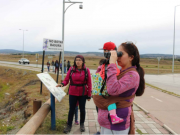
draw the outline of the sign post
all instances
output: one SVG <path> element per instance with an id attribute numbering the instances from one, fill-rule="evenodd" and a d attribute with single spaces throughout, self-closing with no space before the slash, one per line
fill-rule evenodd
<path id="1" fill-rule="evenodd" d="M 59 59 L 58 70 L 57 74 L 57 78 L 56 82 L 58 83 L 59 70 L 60 62 L 61 55 L 61 51 L 63 51 L 63 41 L 51 39 L 44 38 L 43 41 L 43 55 L 45 51 L 58 51 L 60 52 Z M 51 92 L 51 97 L 50 95 L 51 99 L 51 129 L 54 130 L 56 129 L 56 125 L 55 114 L 55 98 Z M 43 56 L 42 71 L 43 73 L 44 59 L 44 54 Z M 41 88 L 41 94 L 42 92 L 42 86 Z M 48 59 L 50 57 L 49 55 Z"/>
<path id="2" fill-rule="evenodd" d="M 38 63 L 39 55 L 40 54 L 36 53 L 36 61 L 37 63 L 36 62 L 37 66 L 38 68 Z"/>
<path id="3" fill-rule="evenodd" d="M 43 73 L 44 69 L 44 60 L 45 50 L 43 50 L 42 63 L 42 68 L 41 72 Z M 42 96 L 42 83 L 41 81 L 40 93 Z"/>
<path id="4" fill-rule="evenodd" d="M 161 59 L 161 57 L 157 57 L 158 61 L 158 75 L 159 73 L 159 63 Z"/>

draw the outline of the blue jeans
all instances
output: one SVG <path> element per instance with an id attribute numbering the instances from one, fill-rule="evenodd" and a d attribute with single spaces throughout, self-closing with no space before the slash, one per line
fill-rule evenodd
<path id="1" fill-rule="evenodd" d="M 78 121 L 78 106 L 76 106 L 74 114 L 75 114 L 75 122 Z"/>
<path id="2" fill-rule="evenodd" d="M 55 70 L 55 66 L 52 66 L 53 70 L 54 73 Z"/>
<path id="3" fill-rule="evenodd" d="M 50 66 L 47 66 L 48 70 L 49 73 L 50 70 Z"/>
<path id="4" fill-rule="evenodd" d="M 64 67 L 64 73 L 66 73 L 66 71 L 67 67 Z"/>

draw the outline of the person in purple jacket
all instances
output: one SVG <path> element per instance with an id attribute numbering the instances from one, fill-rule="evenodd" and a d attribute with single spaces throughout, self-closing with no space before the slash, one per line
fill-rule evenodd
<path id="1" fill-rule="evenodd" d="M 144 92 L 145 87 L 144 72 L 143 68 L 139 65 L 140 59 L 139 52 L 137 47 L 131 42 L 126 42 L 121 44 L 118 48 L 118 52 L 122 51 L 123 55 L 121 57 L 117 57 L 117 52 L 115 51 L 109 51 L 111 52 L 111 56 L 109 61 L 110 65 L 107 68 L 107 78 L 106 83 L 107 87 L 107 91 L 109 95 L 113 96 L 128 97 L 135 94 L 137 96 L 141 96 Z M 98 121 L 101 127 L 101 134 L 128 134 L 130 129 L 130 118 L 132 110 L 130 106 L 125 108 L 117 108 L 116 110 L 117 116 L 124 119 L 124 122 L 117 124 L 112 124 L 111 119 L 110 119 L 108 110 L 103 110 L 99 108 L 98 109 Z M 116 60 L 118 64 L 118 65 L 122 67 L 121 69 L 121 73 L 128 71 L 122 78 L 118 80 L 116 74 L 117 74 L 116 65 Z M 134 98 L 131 99 L 126 101 L 132 103 L 134 99 Z M 136 69 L 136 71 L 128 69 L 132 68 Z"/>
<path id="2" fill-rule="evenodd" d="M 62 83 L 57 85 L 57 87 L 61 87 L 66 86 L 69 82 L 70 80 L 69 93 L 69 105 L 70 109 L 69 110 L 67 127 L 64 129 L 64 133 L 66 133 L 66 134 L 71 131 L 72 123 L 77 101 L 79 101 L 80 115 L 80 129 L 82 133 L 83 131 L 84 133 L 85 129 L 84 125 L 86 112 L 85 113 L 86 98 L 89 102 L 91 98 L 92 85 L 91 81 L 91 77 L 90 70 L 86 67 L 85 66 L 85 60 L 83 56 L 79 55 L 77 55 L 74 60 L 74 65 L 69 70 L 66 77 Z"/>

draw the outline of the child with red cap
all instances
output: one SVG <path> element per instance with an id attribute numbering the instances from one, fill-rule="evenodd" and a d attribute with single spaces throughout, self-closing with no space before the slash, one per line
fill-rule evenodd
<path id="1" fill-rule="evenodd" d="M 106 42 L 103 47 L 103 48 L 99 50 L 104 50 L 104 55 L 106 58 L 102 66 L 99 66 L 96 72 L 97 74 L 98 72 L 103 80 L 105 79 L 105 66 L 106 64 L 109 65 L 109 59 L 107 55 L 108 52 L 112 50 L 117 50 L 116 45 L 112 42 Z M 118 117 L 116 113 L 116 110 L 117 108 L 115 103 L 112 104 L 108 106 L 108 110 L 110 115 L 112 124 L 115 124 L 120 123 L 124 121 L 123 119 Z M 120 73 L 120 68 L 119 70 L 117 66 L 116 65 L 117 75 L 116 73 L 117 77 Z"/>

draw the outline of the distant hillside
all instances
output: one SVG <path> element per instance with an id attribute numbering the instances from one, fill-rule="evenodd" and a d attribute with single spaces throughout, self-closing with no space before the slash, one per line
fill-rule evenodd
<path id="1" fill-rule="evenodd" d="M 101 52 L 77 52 L 69 51 L 65 51 L 65 55 L 68 56 L 75 56 L 79 54 L 86 56 L 102 56 L 103 58 L 103 53 Z M 143 58 L 154 58 L 161 57 L 167 59 L 169 59 L 173 57 L 173 55 L 169 54 L 141 54 L 140 57 Z M 0 49 L 0 53 L 3 54 L 21 54 L 24 52 L 22 51 L 10 49 Z M 58 52 L 45 51 L 47 52 L 44 54 L 49 55 L 57 55 L 60 53 Z M 34 52 L 24 51 L 25 54 L 34 54 L 38 53 L 40 54 L 44 53 L 42 51 Z M 176 56 L 174 57 L 179 59 L 180 57 L 180 55 L 174 55 Z"/>
<path id="2" fill-rule="evenodd" d="M 141 54 L 140 57 L 143 58 L 155 58 L 160 57 L 166 59 L 173 58 L 173 55 L 169 54 Z M 180 58 L 180 55 L 175 55 L 175 58 Z"/>

